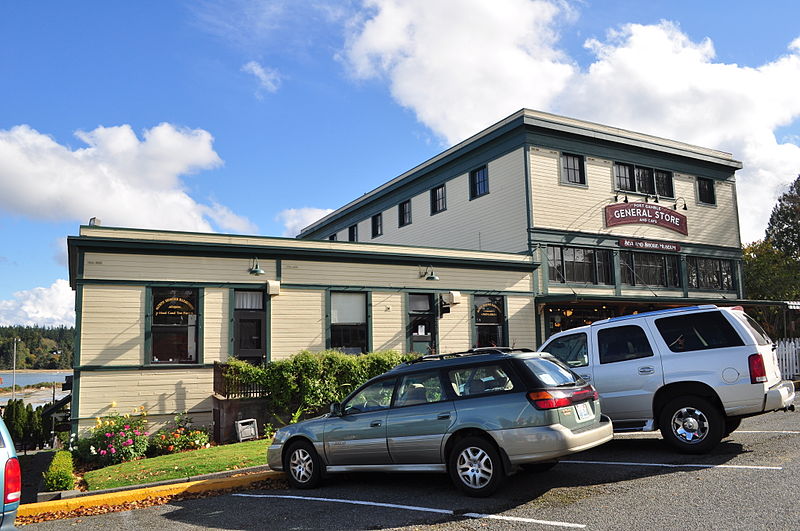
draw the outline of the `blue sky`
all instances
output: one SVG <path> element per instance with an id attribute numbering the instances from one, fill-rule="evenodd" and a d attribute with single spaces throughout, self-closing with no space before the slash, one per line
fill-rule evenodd
<path id="1" fill-rule="evenodd" d="M 624 127 L 730 151 L 746 165 L 739 175 L 739 193 L 750 200 L 741 208 L 743 241 L 759 238 L 775 198 L 800 170 L 800 28 L 797 2 L 596 1 L 503 0 L 499 1 L 214 1 L 196 2 L 3 2 L 0 14 L 0 323 L 71 323 L 71 294 L 67 288 L 64 240 L 94 215 L 107 225 L 287 235 L 331 208 L 336 208 L 523 106 Z"/>

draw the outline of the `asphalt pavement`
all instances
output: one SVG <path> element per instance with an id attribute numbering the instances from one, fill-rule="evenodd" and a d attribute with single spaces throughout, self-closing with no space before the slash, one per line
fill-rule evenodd
<path id="1" fill-rule="evenodd" d="M 708 455 L 692 456 L 673 453 L 656 434 L 617 435 L 613 441 L 598 448 L 572 456 L 544 474 L 516 474 L 490 499 L 467 498 L 455 491 L 446 475 L 424 474 L 351 474 L 331 476 L 321 488 L 310 490 L 255 490 L 200 499 L 178 501 L 150 508 L 25 526 L 32 530 L 65 529 L 216 529 L 325 530 L 412 529 L 444 531 L 471 529 L 625 529 L 631 531 L 659 529 L 797 529 L 800 525 L 800 505 L 797 501 L 800 472 L 800 413 L 771 413 L 744 420 L 740 428 Z"/>

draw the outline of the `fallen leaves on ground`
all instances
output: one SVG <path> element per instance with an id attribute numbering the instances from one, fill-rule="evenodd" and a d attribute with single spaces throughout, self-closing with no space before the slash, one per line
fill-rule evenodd
<path id="1" fill-rule="evenodd" d="M 22 526 L 46 521 L 73 518 L 119 512 L 161 505 L 176 501 L 207 498 L 247 490 L 265 490 L 286 489 L 287 485 L 284 479 L 270 479 L 240 487 L 221 490 L 215 490 L 198 493 L 187 493 L 165 496 L 148 497 L 144 499 L 116 505 L 109 505 L 82 507 L 73 510 L 42 513 L 34 516 L 18 516 L 15 521 L 16 526 Z"/>

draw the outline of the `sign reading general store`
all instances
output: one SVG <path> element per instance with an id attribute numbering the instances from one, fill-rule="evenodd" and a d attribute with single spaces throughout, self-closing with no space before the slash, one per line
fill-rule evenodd
<path id="1" fill-rule="evenodd" d="M 675 252 L 679 252 L 681 249 L 680 245 L 672 243 L 651 241 L 627 239 L 621 239 L 617 241 L 620 247 L 633 248 L 647 250 L 662 251 Z"/>
<path id="2" fill-rule="evenodd" d="M 606 206 L 604 210 L 606 227 L 628 224 L 650 224 L 660 226 L 688 236 L 687 219 L 684 215 L 658 204 L 646 203 L 619 203 Z"/>

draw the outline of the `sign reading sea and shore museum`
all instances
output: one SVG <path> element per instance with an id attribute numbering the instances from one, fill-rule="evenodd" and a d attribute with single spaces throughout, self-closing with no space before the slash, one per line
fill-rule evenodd
<path id="1" fill-rule="evenodd" d="M 625 239 L 621 239 L 617 241 L 620 247 L 631 248 L 646 250 L 658 251 L 679 252 L 681 249 L 680 245 L 672 243 L 641 240 Z"/>
<path id="2" fill-rule="evenodd" d="M 604 208 L 606 227 L 628 224 L 650 224 L 660 226 L 688 236 L 687 217 L 671 209 L 663 207 L 659 204 L 647 203 L 618 203 L 609 205 Z"/>

